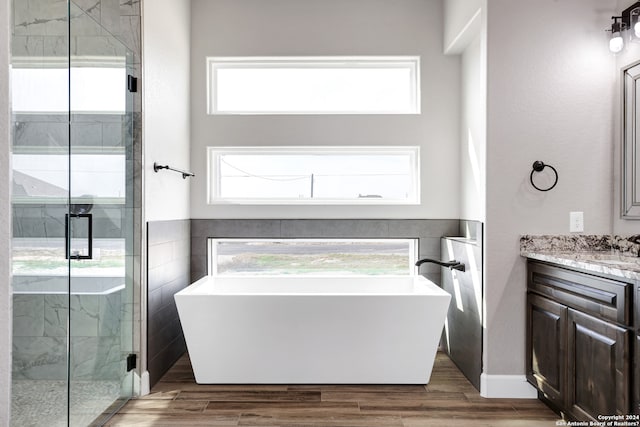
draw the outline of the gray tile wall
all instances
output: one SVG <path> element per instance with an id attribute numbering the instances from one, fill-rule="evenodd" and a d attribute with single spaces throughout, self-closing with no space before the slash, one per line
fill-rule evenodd
<path id="1" fill-rule="evenodd" d="M 148 357 L 147 364 L 150 377 L 150 383 L 152 387 L 186 350 L 184 339 L 173 295 L 190 284 L 190 220 L 174 220 L 172 221 L 154 221 L 147 224 L 148 265 L 147 286 L 148 328 L 147 333 Z"/>
<path id="2" fill-rule="evenodd" d="M 461 221 L 461 235 L 473 240 L 442 239 L 442 252 L 451 252 L 451 257 L 465 264 L 466 268 L 465 272 L 457 271 L 453 272 L 443 268 L 442 287 L 457 299 L 451 303 L 447 315 L 448 328 L 442 333 L 441 347 L 476 388 L 480 391 L 480 377 L 482 370 L 482 358 L 483 320 L 482 305 L 477 302 L 477 291 L 481 289 L 482 301 L 484 291 L 482 270 L 483 266 L 483 224 L 476 221 Z"/>
<path id="3" fill-rule="evenodd" d="M 212 238 L 415 238 L 419 239 L 419 257 L 440 258 L 440 238 L 444 236 L 458 236 L 460 231 L 460 221 L 453 219 L 434 219 L 300 219 L 191 219 L 191 281 L 193 282 L 207 274 L 207 239 Z M 440 283 L 440 267 L 430 264 L 421 267 L 421 273 L 436 283 Z"/>
<path id="4" fill-rule="evenodd" d="M 481 249 L 483 246 L 483 223 L 479 221 L 469 220 L 460 220 L 460 227 L 459 231 L 458 236 L 468 238 L 477 241 Z"/>

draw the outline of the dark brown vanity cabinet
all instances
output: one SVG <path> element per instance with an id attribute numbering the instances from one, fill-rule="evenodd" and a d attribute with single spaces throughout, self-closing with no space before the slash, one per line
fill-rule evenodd
<path id="1" fill-rule="evenodd" d="M 632 319 L 633 284 L 571 270 L 540 262 L 528 261 L 527 325 L 527 378 L 539 391 L 539 395 L 557 410 L 576 420 L 597 420 L 598 415 L 624 415 L 635 413 L 637 406 L 632 403 L 634 391 L 632 351 L 634 338 Z"/>

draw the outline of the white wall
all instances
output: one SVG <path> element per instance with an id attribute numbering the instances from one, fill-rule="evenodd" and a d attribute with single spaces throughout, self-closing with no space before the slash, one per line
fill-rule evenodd
<path id="1" fill-rule="evenodd" d="M 193 182 L 191 198 L 191 218 L 459 218 L 459 145 L 458 141 L 459 111 L 459 57 L 447 57 L 442 54 L 442 4 L 440 0 L 351 0 L 329 1 L 271 0 L 192 0 L 192 167 L 197 176 Z M 406 116 L 206 116 L 205 57 L 215 55 L 228 56 L 277 55 L 422 55 L 422 114 Z M 205 149 L 210 145 L 222 146 L 271 145 L 420 145 L 422 160 L 422 204 L 418 206 L 386 207 L 364 206 L 297 206 L 293 207 L 206 205 L 207 190 Z"/>
<path id="2" fill-rule="evenodd" d="M 0 104 L 0 170 L 2 174 L 0 181 L 0 336 L 0 367 L 0 425 L 9 426 L 11 378 L 11 352 L 12 322 L 10 282 L 11 284 L 11 252 L 10 248 L 11 236 L 11 211 L 10 190 L 11 186 L 10 173 L 11 169 L 10 160 L 10 115 L 8 101 L 9 97 L 10 31 L 10 0 L 0 0 L 0 100 L 4 100 Z"/>
<path id="3" fill-rule="evenodd" d="M 445 0 L 444 5 L 444 51 L 448 54 L 460 54 L 467 48 L 480 32 L 484 20 L 481 15 L 486 6 L 487 0 Z"/>
<path id="4" fill-rule="evenodd" d="M 486 173 L 485 165 L 486 161 L 486 32 L 478 32 L 463 53 L 461 68 L 462 72 L 461 81 L 462 104 L 461 109 L 460 132 L 460 161 L 461 187 L 460 191 L 461 199 L 461 219 L 485 221 Z"/>
<path id="5" fill-rule="evenodd" d="M 525 296 L 526 288 L 525 261 L 519 255 L 519 237 L 523 234 L 568 234 L 569 211 L 584 211 L 585 233 L 607 234 L 611 232 L 612 216 L 612 115 L 615 81 L 612 56 L 608 51 L 606 29 L 615 10 L 616 0 L 538 0 L 533 6 L 529 0 L 488 0 L 487 75 L 486 246 L 485 258 L 486 326 L 484 341 L 484 371 L 489 375 L 524 375 L 525 359 Z M 546 193 L 535 191 L 528 182 L 531 166 L 536 159 L 555 166 L 560 176 L 557 187 Z"/>
<path id="6" fill-rule="evenodd" d="M 142 82 L 144 102 L 143 115 L 144 163 L 144 199 L 145 221 L 183 219 L 190 219 L 189 206 L 189 179 L 183 179 L 179 174 L 164 170 L 155 173 L 153 169 L 154 162 L 185 170 L 190 170 L 190 69 L 190 0 L 150 0 L 143 3 L 143 75 Z"/>
<path id="7" fill-rule="evenodd" d="M 460 145 L 460 162 L 459 166 L 460 180 L 460 218 L 485 222 L 486 174 L 486 51 L 486 14 L 487 4 L 486 0 L 444 0 L 444 52 L 449 55 L 461 55 L 461 73 L 460 88 L 461 98 L 459 131 Z"/>
<path id="8" fill-rule="evenodd" d="M 613 233 L 620 235 L 640 234 L 640 219 L 630 220 L 621 218 L 621 199 L 622 147 L 622 126 L 623 126 L 621 114 L 622 108 L 622 71 L 630 65 L 640 61 L 640 43 L 634 42 L 632 43 L 627 43 L 624 50 L 615 56 L 615 67 L 612 72 L 615 74 L 616 80 L 614 103 L 614 113 L 612 117 L 614 128 L 614 152 L 613 159 L 614 181 L 614 193 Z M 617 0 L 616 15 L 620 15 L 620 12 L 633 4 L 637 0 Z"/>

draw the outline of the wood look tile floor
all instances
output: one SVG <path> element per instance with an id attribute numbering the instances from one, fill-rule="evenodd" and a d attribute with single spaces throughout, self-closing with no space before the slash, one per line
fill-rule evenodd
<path id="1" fill-rule="evenodd" d="M 415 385 L 200 385 L 195 383 L 188 355 L 183 356 L 152 389 L 149 395 L 129 402 L 105 425 L 112 426 L 204 426 L 335 427 L 342 426 L 357 427 L 488 426 L 505 427 L 553 427 L 560 418 L 538 400 L 508 399 L 483 399 L 445 354 L 438 353 L 430 382 L 427 386 Z"/>

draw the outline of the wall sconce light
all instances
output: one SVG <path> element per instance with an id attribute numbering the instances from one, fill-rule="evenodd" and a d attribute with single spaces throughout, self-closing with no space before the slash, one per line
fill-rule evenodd
<path id="1" fill-rule="evenodd" d="M 613 22 L 611 28 L 611 37 L 609 41 L 609 48 L 612 53 L 618 53 L 624 48 L 625 42 L 625 37 L 627 37 L 632 41 L 640 40 L 640 1 L 637 1 L 625 10 L 623 10 L 621 16 L 612 16 Z"/>
<path id="2" fill-rule="evenodd" d="M 611 27 L 611 37 L 609 41 L 609 50 L 613 53 L 617 53 L 621 51 L 624 47 L 624 40 L 622 34 L 624 24 L 619 20 L 622 20 L 622 16 L 618 17 L 614 16 L 612 18 L 614 21 Z"/>
<path id="3" fill-rule="evenodd" d="M 630 28 L 633 29 L 633 37 L 640 38 L 640 1 L 634 5 L 634 6 L 630 12 L 629 11 Z"/>

